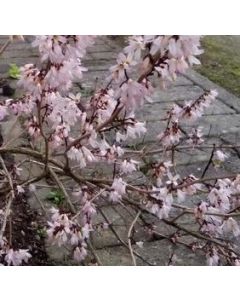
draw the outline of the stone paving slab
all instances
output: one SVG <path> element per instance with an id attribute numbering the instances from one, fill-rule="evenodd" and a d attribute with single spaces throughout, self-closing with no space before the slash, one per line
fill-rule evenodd
<path id="1" fill-rule="evenodd" d="M 174 102 L 181 104 L 185 101 L 192 100 L 199 96 L 206 90 L 217 89 L 219 93 L 216 103 L 208 109 L 196 125 L 202 126 L 204 134 L 208 137 L 208 144 L 224 142 L 239 143 L 240 125 L 240 104 L 240 99 L 210 81 L 193 70 L 189 70 L 185 75 L 179 77 L 174 84 L 164 91 L 157 89 L 153 97 L 153 104 L 146 104 L 142 110 L 138 112 L 138 116 L 147 122 L 148 136 L 134 141 L 129 141 L 127 146 L 136 147 L 140 142 L 150 143 L 156 140 L 156 136 L 167 125 L 161 120 Z M 166 237 L 155 241 L 144 226 L 142 221 L 138 220 L 135 229 L 133 240 L 133 248 L 153 265 L 165 265 L 172 253 L 176 253 L 178 258 L 177 265 L 206 265 L 205 259 L 200 252 L 198 256 L 184 246 L 177 246 L 173 244 Z M 83 97 L 87 97 L 95 87 L 96 83 L 100 86 L 109 74 L 108 69 L 114 62 L 121 48 L 115 40 L 109 37 L 99 37 L 94 46 L 90 48 L 84 64 L 88 67 L 89 71 L 84 75 L 82 83 L 83 90 L 79 89 L 78 85 L 74 86 L 74 91 L 80 91 Z M 92 239 L 93 245 L 96 249 L 98 255 L 104 265 L 132 265 L 131 257 L 128 249 L 120 245 L 113 233 L 109 230 L 93 232 Z M 31 48 L 32 37 L 27 37 L 26 41 L 11 44 L 0 60 L 0 76 L 4 78 L 11 62 L 21 66 L 26 63 L 38 61 L 37 50 Z M 113 206 L 103 206 L 101 209 L 121 238 L 127 243 L 127 234 L 130 224 L 136 215 L 136 211 L 130 207 L 124 207 L 120 205 Z M 176 152 L 176 157 L 179 162 L 176 168 L 186 175 L 193 173 L 197 176 L 201 175 L 202 171 L 208 160 L 211 150 L 197 151 L 193 154 L 189 151 Z M 230 151 L 233 155 L 228 159 L 227 168 L 221 167 L 217 169 L 211 166 L 208 171 L 207 176 L 227 174 L 240 171 L 239 161 L 240 153 Z M 66 249 L 57 249 L 47 244 L 48 255 L 59 264 L 72 264 Z M 145 221 L 156 226 L 157 231 L 163 235 L 169 237 L 177 231 L 173 228 L 168 226 L 153 216 L 145 215 Z M 1 123 L 2 131 L 5 139 L 14 120 L 7 120 Z M 37 189 L 37 195 L 41 201 L 45 201 L 49 190 L 44 188 Z M 41 211 L 41 206 L 35 198 L 31 197 L 28 201 L 34 210 Z M 191 229 L 193 224 L 190 218 L 183 218 L 180 222 Z M 99 213 L 94 221 L 96 225 L 104 221 L 104 217 Z M 139 183 L 144 182 L 145 174 L 139 172 Z M 199 201 L 198 197 L 187 199 L 188 204 Z M 0 36 L 0 46 L 8 39 L 4 36 Z M 11 132 L 13 136 L 19 134 L 19 128 L 15 128 Z M 25 170 L 26 177 L 32 174 L 36 170 Z M 183 124 L 183 129 L 188 130 L 194 125 Z M 137 265 L 147 265 L 143 261 L 137 258 Z M 143 241 L 143 249 L 136 245 L 137 241 Z M 153 159 L 161 159 L 161 154 L 153 156 Z M 89 172 L 97 171 L 90 167 Z M 20 161 L 22 159 L 19 155 L 16 160 Z M 0 101 L 4 98 L 0 95 Z M 41 184 L 47 184 L 43 180 Z M 49 203 L 45 202 L 48 208 Z"/>

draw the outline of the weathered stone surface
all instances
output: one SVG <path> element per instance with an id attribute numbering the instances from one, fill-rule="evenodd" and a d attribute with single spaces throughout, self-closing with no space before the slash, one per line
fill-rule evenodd
<path id="1" fill-rule="evenodd" d="M 166 266 L 172 254 L 175 254 L 177 259 L 174 265 L 179 265 L 198 266 L 206 264 L 205 257 L 199 253 L 195 253 L 183 246 L 176 246 L 166 240 L 160 240 L 162 241 L 149 242 L 143 244 L 143 249 L 137 246 L 133 246 L 133 249 L 152 265 L 159 266 Z M 97 253 L 101 260 L 103 264 L 109 266 L 124 265 L 129 266 L 133 265 L 129 250 L 127 248 L 120 246 L 122 247 L 114 247 L 106 249 L 98 250 Z M 136 258 L 137 265 L 147 265 L 140 258 Z"/>
<path id="2" fill-rule="evenodd" d="M 193 86 L 173 86 L 175 85 L 171 86 L 166 90 L 162 90 L 158 89 L 154 94 L 153 97 L 153 101 L 156 102 L 171 102 L 184 100 L 184 101 L 197 99 L 198 97 L 202 95 L 204 91 L 201 87 L 195 85 Z"/>
<path id="3" fill-rule="evenodd" d="M 70 252 L 68 248 L 55 246 L 46 243 L 46 248 L 49 258 L 57 265 L 71 265 L 75 264 L 76 266 L 76 262 L 73 262 L 70 256 L 69 255 Z"/>
<path id="4" fill-rule="evenodd" d="M 102 60 L 107 61 L 116 60 L 117 56 L 118 55 L 114 52 L 107 50 L 109 51 L 94 52 L 90 52 L 90 54 L 93 60 L 102 61 Z"/>
<path id="5" fill-rule="evenodd" d="M 3 52 L 3 54 L 1 56 L 1 60 L 10 59 L 17 59 L 33 57 L 39 57 L 39 54 L 30 46 L 28 51 L 23 51 L 23 49 L 16 49 L 15 47 L 11 49 L 10 47 L 7 52 Z"/>
<path id="6" fill-rule="evenodd" d="M 194 128 L 196 126 L 200 126 L 203 128 L 202 132 L 207 136 L 219 136 L 223 135 L 227 133 L 231 133 L 238 132 L 239 130 L 240 124 L 240 120 L 239 115 L 233 115 L 235 116 L 230 115 L 216 116 L 212 115 L 204 116 L 203 117 L 199 119 L 199 121 L 194 124 Z M 192 124 L 187 124 L 181 127 L 188 129 L 192 128 Z"/>
<path id="7" fill-rule="evenodd" d="M 38 58 L 34 56 L 35 57 L 28 55 L 30 56 L 22 57 L 23 58 L 15 57 L 7 57 L 9 58 L 0 59 L 0 65 L 1 65 L 0 69 L 0 73 L 7 75 L 6 74 L 9 69 L 10 65 L 11 64 L 15 64 L 19 67 L 21 67 L 28 63 L 33 64 L 37 64 L 38 62 Z"/>

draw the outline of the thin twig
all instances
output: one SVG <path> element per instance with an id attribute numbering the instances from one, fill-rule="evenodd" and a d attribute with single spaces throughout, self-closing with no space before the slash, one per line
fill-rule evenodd
<path id="1" fill-rule="evenodd" d="M 49 171 L 53 178 L 56 182 L 59 187 L 63 193 L 72 213 L 76 213 L 76 210 L 72 203 L 68 194 L 65 189 L 64 185 L 62 183 L 59 179 L 55 172 L 51 169 L 51 168 L 50 166 Z"/>
<path id="2" fill-rule="evenodd" d="M 146 151 L 146 146 L 141 150 L 133 150 L 126 148 L 124 150 L 125 154 L 134 154 L 143 156 L 147 156 L 165 152 L 170 151 L 172 151 L 172 147 L 167 148 L 162 148 L 154 150 L 149 151 L 151 150 Z M 212 145 L 208 145 L 194 146 L 176 146 L 174 147 L 175 151 L 186 150 L 196 150 L 211 149 L 214 147 L 213 143 Z M 240 146 L 239 144 L 233 145 L 228 145 L 230 144 L 225 145 L 221 145 L 215 145 L 215 149 L 229 149 L 240 148 Z"/>
<path id="3" fill-rule="evenodd" d="M 2 54 L 10 44 L 11 43 L 11 39 L 9 38 L 6 42 L 1 48 L 0 51 L 0 55 L 2 55 Z"/>
<path id="4" fill-rule="evenodd" d="M 205 168 L 204 169 L 204 170 L 200 178 L 202 179 L 206 173 L 212 162 L 213 156 L 214 156 L 215 148 L 215 144 L 213 144 L 213 148 L 208 162 Z"/>
<path id="5" fill-rule="evenodd" d="M 230 248 L 225 244 L 217 240 L 212 238 L 190 230 L 178 224 L 166 219 L 162 219 L 162 221 L 168 225 L 169 225 L 187 233 L 199 239 L 208 241 L 224 248 L 232 252 L 238 256 L 240 257 L 240 253 Z M 134 205 L 138 208 L 143 212 L 147 213 L 151 215 L 152 215 L 156 216 L 153 214 L 141 205 L 138 203 L 127 198 L 123 199 L 133 205 Z"/>
<path id="6" fill-rule="evenodd" d="M 47 211 L 44 206 L 42 202 L 35 192 L 33 192 L 33 194 L 35 198 L 38 202 L 40 205 L 42 209 L 45 214 L 47 213 Z"/>
<path id="7" fill-rule="evenodd" d="M 98 209 L 99 211 L 108 224 L 109 226 L 109 227 L 113 233 L 119 241 L 125 248 L 129 249 L 128 245 L 123 241 L 114 228 L 108 218 L 103 211 L 99 208 Z M 139 254 L 135 251 L 133 249 L 133 253 L 144 262 L 148 265 L 152 266 L 151 265 L 153 264 L 150 263 Z"/>
<path id="8" fill-rule="evenodd" d="M 204 215 L 209 215 L 222 217 L 226 218 L 231 217 L 235 217 L 240 216 L 240 212 L 238 213 L 230 213 L 232 212 L 227 213 L 223 214 L 225 213 L 209 212 L 205 212 Z M 172 204 L 172 207 L 184 210 L 184 214 L 186 213 L 191 214 L 195 214 L 194 210 L 188 207 L 176 204 Z M 176 217 L 178 218 L 181 216 Z M 174 220 L 175 222 L 175 219 Z"/>
<path id="9" fill-rule="evenodd" d="M 0 242 L 2 239 L 6 228 L 7 220 L 8 216 L 9 216 L 12 203 L 15 196 L 14 190 L 13 183 L 10 173 L 8 171 L 4 161 L 1 155 L 0 156 L 0 162 L 8 180 L 10 187 L 9 199 L 6 207 L 4 215 L 3 220 L 2 226 L 0 232 Z M 6 198 L 8 198 L 7 196 Z"/>
<path id="10" fill-rule="evenodd" d="M 87 247 L 88 246 L 96 261 L 99 266 L 102 266 L 102 263 L 93 246 L 92 245 L 91 241 L 89 240 L 85 243 L 87 243 Z"/>
<path id="11" fill-rule="evenodd" d="M 130 226 L 128 232 L 128 245 L 131 256 L 132 257 L 133 265 L 136 266 L 136 261 L 133 251 L 131 241 L 131 237 L 133 228 L 137 220 L 141 213 L 141 210 L 139 210 L 136 216 Z"/>
<path id="12" fill-rule="evenodd" d="M 102 190 L 91 198 L 88 202 L 92 202 L 100 196 L 106 189 L 102 189 Z M 81 213 L 81 210 L 73 216 L 72 220 L 76 219 Z"/>

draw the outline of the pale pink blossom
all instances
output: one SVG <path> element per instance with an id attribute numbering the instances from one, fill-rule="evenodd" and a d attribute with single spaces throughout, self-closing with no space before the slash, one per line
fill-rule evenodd
<path id="1" fill-rule="evenodd" d="M 136 171 L 136 165 L 140 162 L 130 159 L 129 161 L 125 160 L 121 163 L 120 168 L 121 172 L 124 174 L 130 174 L 135 171 Z"/>
<path id="2" fill-rule="evenodd" d="M 140 241 L 136 242 L 136 244 L 139 248 L 143 248 L 144 241 L 143 243 L 143 241 Z"/>
<path id="3" fill-rule="evenodd" d="M 177 199 L 179 203 L 181 203 L 185 200 L 186 196 L 187 193 L 181 190 L 182 189 L 177 189 Z"/>
<path id="4" fill-rule="evenodd" d="M 113 202 L 113 203 L 121 201 L 122 197 L 118 192 L 114 190 L 115 191 L 111 191 L 109 195 L 109 200 Z"/>
<path id="5" fill-rule="evenodd" d="M 198 180 L 198 178 L 191 174 L 190 175 L 186 177 L 183 179 L 183 183 L 187 184 L 187 186 L 182 188 L 182 191 L 186 192 L 187 195 L 193 195 L 197 193 L 197 191 L 202 189 L 202 184 L 200 183 L 193 183 Z"/>
<path id="6" fill-rule="evenodd" d="M 176 144 L 179 142 L 182 135 L 182 133 L 179 128 L 178 122 L 176 121 L 174 121 L 171 127 L 169 127 L 163 132 L 158 135 L 157 138 L 161 144 L 165 147 L 168 147 Z"/>
<path id="7" fill-rule="evenodd" d="M 92 153 L 87 147 L 83 146 L 80 148 L 79 149 L 73 146 L 73 147 L 69 148 L 71 149 L 67 152 L 67 154 L 70 159 L 75 160 L 79 163 L 79 167 L 82 168 L 86 167 L 86 166 L 88 162 L 90 163 L 96 161 L 96 158 Z"/>
<path id="8" fill-rule="evenodd" d="M 96 214 L 96 208 L 93 202 L 89 201 L 86 201 L 82 209 L 82 211 L 83 213 L 89 215 L 87 216 L 92 216 Z"/>
<path id="9" fill-rule="evenodd" d="M 146 86 L 131 79 L 130 79 L 125 83 L 124 83 L 118 91 L 116 95 L 116 97 L 120 97 L 121 102 L 125 107 L 131 111 L 135 111 L 135 110 L 143 105 L 146 98 L 150 97 L 150 93 Z"/>
<path id="10" fill-rule="evenodd" d="M 27 263 L 28 261 L 32 256 L 28 251 L 30 250 L 22 249 L 17 250 L 9 249 L 6 254 L 4 259 L 7 263 L 9 265 L 17 266 L 22 265 L 23 262 Z"/>
<path id="11" fill-rule="evenodd" d="M 90 235 L 90 232 L 93 231 L 92 226 L 91 227 L 89 223 L 86 223 L 82 228 L 81 230 L 82 232 L 83 239 L 88 239 Z"/>
<path id="12" fill-rule="evenodd" d="M 217 266 L 219 263 L 220 258 L 219 257 L 216 249 L 214 247 L 207 255 L 207 264 L 210 266 Z"/>
<path id="13" fill-rule="evenodd" d="M 87 254 L 86 246 L 87 245 L 83 244 L 82 245 L 75 248 L 73 255 L 74 260 L 78 261 L 76 262 L 80 262 L 82 261 L 86 258 Z"/>
<path id="14" fill-rule="evenodd" d="M 142 52 L 145 48 L 145 44 L 144 39 L 142 36 L 132 36 L 128 38 L 129 42 L 129 44 L 128 46 L 124 48 L 124 52 L 128 54 L 131 54 L 136 61 L 139 61 L 141 57 Z"/>
<path id="15" fill-rule="evenodd" d="M 8 114 L 7 107 L 3 106 L 5 105 L 0 105 L 0 121 L 2 121 Z"/>
<path id="16" fill-rule="evenodd" d="M 79 242 L 83 240 L 83 237 L 81 231 L 76 229 L 77 230 L 72 230 L 71 233 L 70 239 L 70 243 L 72 246 L 77 245 L 78 245 Z"/>
<path id="17" fill-rule="evenodd" d="M 173 176 L 171 172 L 168 172 L 167 174 L 168 180 L 166 182 L 167 185 L 172 185 L 170 186 L 176 187 L 178 185 L 178 181 L 180 177 L 178 174 Z"/>
<path id="18" fill-rule="evenodd" d="M 33 184 L 31 184 L 27 187 L 29 187 L 29 191 L 31 192 L 35 192 L 36 190 L 36 186 Z"/>
<path id="19" fill-rule="evenodd" d="M 16 189 L 17 187 L 17 193 L 20 194 L 25 192 L 24 188 L 22 187 L 23 186 L 17 185 Z"/>
<path id="20" fill-rule="evenodd" d="M 135 65 L 136 63 L 133 59 L 133 58 L 132 54 L 128 54 L 127 57 L 125 54 L 121 53 L 118 56 L 117 61 L 117 65 L 114 66 L 110 68 L 110 72 L 111 72 L 114 79 L 119 80 L 123 80 L 125 77 L 125 71 L 127 71 L 130 67 Z"/>
<path id="21" fill-rule="evenodd" d="M 95 95 L 91 98 L 90 105 L 91 109 L 97 114 L 98 119 L 98 123 L 101 123 L 105 121 L 110 118 L 116 106 L 117 102 L 114 96 L 114 92 L 112 89 L 105 92 L 104 92 L 101 90 L 94 94 Z"/>
<path id="22" fill-rule="evenodd" d="M 227 188 L 220 187 L 220 188 L 212 188 L 208 195 L 208 199 L 212 205 L 213 205 L 217 208 L 219 208 L 222 212 L 226 212 L 228 211 L 230 207 L 230 203 L 231 189 Z"/>
<path id="23" fill-rule="evenodd" d="M 236 266 L 240 266 L 240 260 L 239 259 L 235 259 L 234 262 L 235 267 Z"/>
<path id="24" fill-rule="evenodd" d="M 228 159 L 228 155 L 223 152 L 220 150 L 216 150 L 216 152 L 215 152 L 217 160 L 221 161 L 219 162 L 224 162 L 227 157 Z"/>
<path id="25" fill-rule="evenodd" d="M 121 196 L 125 194 L 126 192 L 126 183 L 121 179 L 123 178 L 115 178 L 112 184 L 111 188 L 120 194 Z"/>
<path id="26" fill-rule="evenodd" d="M 203 219 L 204 214 L 208 211 L 208 206 L 209 206 L 205 201 L 201 201 L 201 202 L 196 208 L 195 206 L 194 213 L 195 217 L 198 219 Z"/>
<path id="27" fill-rule="evenodd" d="M 193 146 L 194 149 L 194 146 L 197 146 L 203 143 L 204 141 L 205 140 L 201 137 L 203 137 L 202 128 L 193 128 L 191 132 L 189 134 L 189 139 L 187 141 L 188 144 Z"/>
<path id="28" fill-rule="evenodd" d="M 225 222 L 224 220 L 223 227 L 224 231 L 228 233 L 234 233 L 232 234 L 236 237 L 240 235 L 240 229 L 238 224 L 236 220 L 235 220 L 232 217 L 228 218 Z"/>
<path id="29" fill-rule="evenodd" d="M 150 201 L 149 200 L 146 206 L 149 211 L 157 216 L 159 219 L 168 218 L 170 211 L 172 207 L 173 197 L 171 193 L 170 194 L 166 188 L 161 188 L 153 187 L 151 196 L 156 199 L 154 202 Z"/>
<path id="30" fill-rule="evenodd" d="M 136 137 L 140 137 L 141 135 L 146 133 L 146 131 L 147 131 L 145 126 L 145 122 L 137 122 L 132 125 L 133 126 L 128 126 L 127 129 L 127 134 L 126 134 L 128 138 L 132 138 L 135 139 Z"/>
<path id="31" fill-rule="evenodd" d="M 115 178 L 112 184 L 111 189 L 109 196 L 110 201 L 115 202 L 119 202 L 122 198 L 122 197 L 126 192 L 126 183 L 121 179 L 123 178 Z"/>
<path id="32" fill-rule="evenodd" d="M 131 125 L 127 126 L 126 133 L 124 134 L 119 133 L 121 132 L 117 132 L 116 136 L 116 140 L 117 142 L 124 141 L 129 138 L 135 139 L 135 138 L 139 137 L 143 134 L 145 134 L 147 130 L 145 126 L 145 122 L 136 122 Z"/>

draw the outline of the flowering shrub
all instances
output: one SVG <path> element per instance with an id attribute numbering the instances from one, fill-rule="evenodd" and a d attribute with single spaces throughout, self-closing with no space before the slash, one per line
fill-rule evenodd
<path id="1" fill-rule="evenodd" d="M 29 145 L 22 147 L 11 147 L 4 143 L 0 148 L 0 154 L 9 153 L 22 154 L 33 159 L 32 161 L 41 165 L 41 172 L 35 177 L 25 180 L 21 180 L 21 169 L 6 167 L 4 160 L 0 157 L 4 177 L 8 183 L 4 190 L 7 200 L 5 209 L 0 213 L 0 256 L 3 264 L 16 265 L 27 263 L 32 254 L 28 249 L 13 249 L 8 237 L 5 233 L 7 220 L 11 211 L 11 205 L 16 200 L 16 196 L 28 190 L 34 192 L 34 184 L 43 178 L 50 176 L 62 191 L 68 206 L 66 212 L 52 207 L 47 227 L 47 235 L 50 242 L 57 245 L 70 247 L 74 259 L 80 263 L 87 257 L 91 232 L 95 229 L 93 225 L 94 216 L 98 213 L 99 200 L 114 203 L 130 204 L 138 210 L 134 223 L 143 214 L 152 214 L 167 224 L 200 240 L 190 246 L 192 250 L 201 249 L 205 254 L 209 265 L 227 264 L 239 265 L 239 254 L 234 243 L 226 239 L 226 235 L 236 237 L 240 236 L 240 230 L 237 219 L 239 206 L 240 175 L 234 174 L 229 178 L 205 178 L 206 168 L 201 178 L 191 174 L 185 177 L 176 172 L 174 159 L 168 154 L 181 147 L 194 150 L 204 146 L 204 138 L 200 128 L 192 128 L 188 133 L 181 129 L 181 124 L 197 121 L 217 97 L 217 91 L 213 90 L 207 91 L 197 99 L 186 102 L 181 106 L 176 104 L 166 113 L 166 128 L 157 135 L 155 147 L 145 147 L 141 150 L 132 150 L 124 146 L 128 140 L 137 138 L 147 133 L 146 124 L 137 119 L 135 114 L 146 101 L 150 102 L 155 89 L 153 84 L 157 81 L 162 88 L 166 88 L 182 73 L 195 64 L 201 63 L 197 57 L 203 52 L 200 48 L 200 38 L 195 36 L 137 36 L 129 37 L 129 43 L 118 56 L 115 65 L 110 68 L 105 84 L 86 100 L 81 98 L 81 94 L 72 94 L 73 83 L 81 80 L 87 70 L 81 63 L 89 46 L 93 45 L 95 36 L 37 36 L 32 47 L 38 47 L 41 60 L 38 66 L 29 64 L 22 67 L 18 86 L 23 91 L 22 96 L 17 99 L 9 99 L 0 105 L 0 120 L 12 115 L 21 117 L 29 137 Z M 148 182 L 141 186 L 128 181 L 129 176 L 137 172 L 143 163 L 142 157 L 164 153 L 165 160 L 152 164 Z M 198 232 L 193 232 L 179 225 L 177 219 L 185 214 L 192 214 L 198 227 Z M 102 162 L 108 164 L 109 170 L 100 178 L 88 176 L 86 171 L 89 166 L 96 167 Z M 209 164 L 213 161 L 223 162 L 227 156 L 220 147 L 214 144 Z M 185 198 L 202 193 L 202 200 L 194 207 L 182 206 Z M 63 175 L 71 180 L 74 190 L 72 194 L 67 191 Z M 135 254 L 129 238 L 128 242 L 121 241 L 129 250 L 135 265 Z M 104 223 L 101 227 L 106 228 L 111 224 Z M 131 193 L 138 196 L 131 198 Z M 173 242 L 178 243 L 177 236 Z"/>

